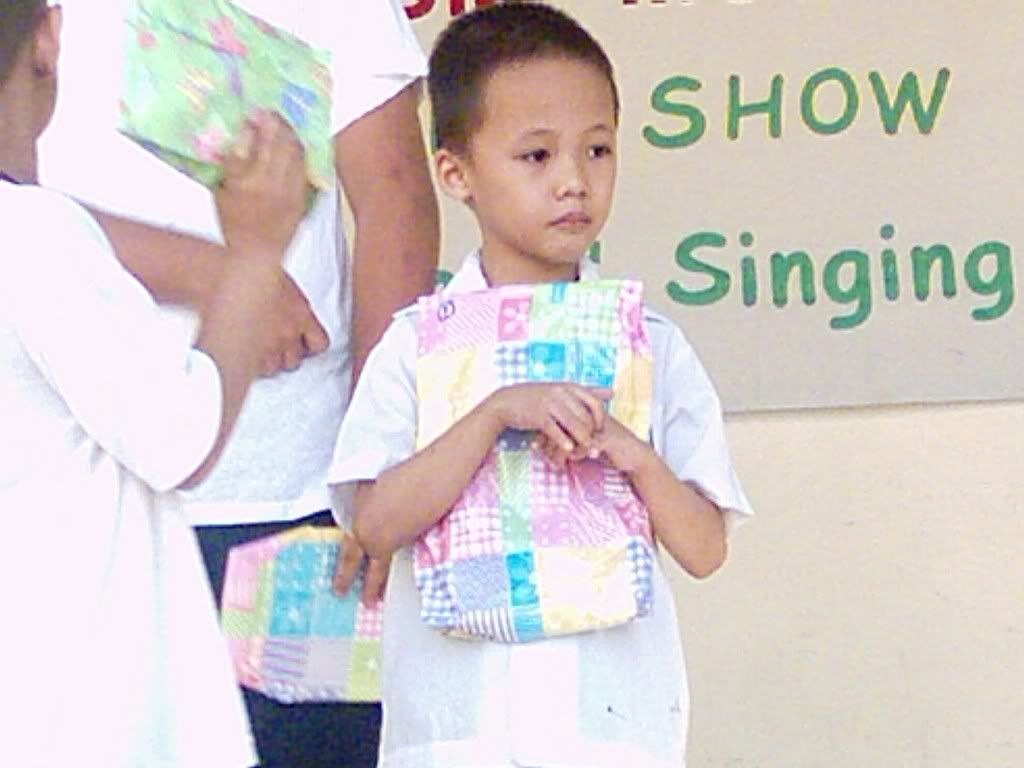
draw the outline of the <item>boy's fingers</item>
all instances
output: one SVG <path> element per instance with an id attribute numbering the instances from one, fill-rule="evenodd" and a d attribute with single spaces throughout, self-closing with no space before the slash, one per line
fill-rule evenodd
<path id="1" fill-rule="evenodd" d="M 280 368 L 280 356 L 276 353 L 272 352 L 268 352 L 262 359 L 259 366 L 259 375 L 264 378 L 270 377 L 276 374 Z"/>
<path id="2" fill-rule="evenodd" d="M 558 446 L 549 443 L 546 456 L 549 463 L 557 469 L 563 468 L 571 453 Z"/>
<path id="3" fill-rule="evenodd" d="M 346 594 L 352 585 L 358 572 L 359 567 L 365 556 L 363 550 L 351 536 L 346 536 L 340 546 L 338 558 L 332 583 L 332 587 L 337 594 L 342 595 Z"/>
<path id="4" fill-rule="evenodd" d="M 282 368 L 287 371 L 293 371 L 299 368 L 305 356 L 305 348 L 300 337 L 296 342 L 289 345 L 283 353 Z"/>
<path id="5" fill-rule="evenodd" d="M 256 133 L 254 128 L 249 123 L 245 123 L 241 128 L 238 136 L 230 149 L 228 154 L 229 158 L 243 162 L 249 160 L 252 154 L 254 144 L 256 140 Z"/>
<path id="6" fill-rule="evenodd" d="M 370 558 L 364 576 L 362 596 L 362 601 L 366 606 L 371 607 L 378 602 L 383 599 L 389 573 L 390 559 L 374 559 Z"/>
<path id="7" fill-rule="evenodd" d="M 549 442 L 552 449 L 559 449 L 568 453 L 572 451 L 576 444 L 572 437 L 568 434 L 559 422 L 553 417 L 549 416 L 542 425 L 540 431 Z"/>
<path id="8" fill-rule="evenodd" d="M 265 132 L 270 157 L 277 165 L 276 171 L 286 170 L 303 159 L 304 149 L 293 128 L 279 113 L 275 112 L 265 115 Z"/>
<path id="9" fill-rule="evenodd" d="M 249 161 L 250 167 L 264 169 L 270 161 L 274 155 L 273 146 L 277 129 L 272 114 L 262 110 L 256 110 L 246 119 L 245 127 L 251 131 L 252 139 L 249 151 Z"/>
<path id="10" fill-rule="evenodd" d="M 302 334 L 302 338 L 307 355 L 315 355 L 323 353 L 328 349 L 330 341 L 326 331 L 314 316 L 312 321 L 304 330 Z"/>
<path id="11" fill-rule="evenodd" d="M 223 154 L 222 160 L 224 175 L 221 184 L 226 184 L 232 177 L 236 177 L 242 174 L 250 163 L 256 138 L 253 128 L 248 124 L 243 125 L 235 139 Z"/>
<path id="12" fill-rule="evenodd" d="M 600 431 L 603 427 L 606 414 L 604 404 L 613 397 L 613 393 L 610 389 L 604 388 L 592 388 L 580 387 L 578 393 L 580 399 L 589 411 L 594 423 L 594 427 L 595 431 Z"/>
<path id="13" fill-rule="evenodd" d="M 594 432 L 597 428 L 593 415 L 574 393 L 566 392 L 564 397 L 555 409 L 553 415 L 563 429 L 567 433 L 573 444 L 570 448 L 565 445 L 561 446 L 568 454 L 578 445 L 588 445 Z"/>

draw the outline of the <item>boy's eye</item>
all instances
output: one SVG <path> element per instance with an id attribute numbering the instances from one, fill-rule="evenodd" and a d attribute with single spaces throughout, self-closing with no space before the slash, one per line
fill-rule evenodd
<path id="1" fill-rule="evenodd" d="M 533 163 L 542 163 L 550 157 L 550 153 L 544 149 L 538 149 L 529 152 L 523 153 L 520 157 L 522 160 Z"/>
<path id="2" fill-rule="evenodd" d="M 611 145 L 605 144 L 598 144 L 600 145 L 595 145 L 589 148 L 589 154 L 591 158 L 601 158 L 611 156 L 613 151 Z"/>

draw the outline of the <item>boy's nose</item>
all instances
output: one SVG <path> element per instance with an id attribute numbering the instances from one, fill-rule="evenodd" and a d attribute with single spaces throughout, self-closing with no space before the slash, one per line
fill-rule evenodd
<path id="1" fill-rule="evenodd" d="M 558 181 L 558 198 L 569 196 L 574 197 L 585 197 L 589 191 L 585 170 L 576 159 L 567 159 L 563 162 Z"/>

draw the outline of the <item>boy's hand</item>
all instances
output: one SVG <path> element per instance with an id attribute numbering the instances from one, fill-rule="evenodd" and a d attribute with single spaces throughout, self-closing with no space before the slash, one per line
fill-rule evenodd
<path id="1" fill-rule="evenodd" d="M 232 148 L 226 154 L 223 161 L 224 177 L 214 195 L 227 248 L 247 257 L 265 257 L 280 260 L 305 213 L 308 191 L 303 147 L 288 124 L 279 115 L 260 111 L 249 118 Z"/>
<path id="2" fill-rule="evenodd" d="M 603 428 L 606 418 L 603 402 L 611 397 L 611 390 L 591 388 L 564 383 L 527 383 L 511 385 L 498 390 L 488 398 L 488 404 L 499 420 L 503 428 L 537 431 L 539 439 L 550 444 L 549 456 L 560 467 L 568 456 L 581 452 L 585 455 L 591 448 L 594 435 Z"/>
<path id="3" fill-rule="evenodd" d="M 270 377 L 282 372 L 296 370 L 306 358 L 321 354 L 328 349 L 330 341 L 328 334 L 314 313 L 306 296 L 283 267 L 277 266 L 274 292 L 262 306 L 261 321 L 268 334 L 259 367 L 259 376 Z M 208 269 L 218 278 L 208 281 L 194 305 L 201 315 L 209 311 L 209 303 L 214 299 L 218 279 L 228 260 L 219 257 Z"/>
<path id="4" fill-rule="evenodd" d="M 553 466 L 560 467 L 568 461 L 577 461 L 585 459 L 603 459 L 625 474 L 630 475 L 641 470 L 655 454 L 650 445 L 638 439 L 636 435 L 611 416 L 606 414 L 603 428 L 594 434 L 588 447 L 578 446 L 573 450 L 568 452 L 544 436 L 539 437 L 536 446 Z"/>
<path id="5" fill-rule="evenodd" d="M 588 458 L 602 458 L 624 474 L 631 475 L 641 471 L 653 459 L 658 459 L 657 455 L 649 443 L 640 439 L 616 419 L 609 415 L 605 420 L 604 427 L 595 437 Z"/>
<path id="6" fill-rule="evenodd" d="M 351 535 L 346 535 L 342 541 L 331 586 L 337 595 L 344 595 L 349 591 L 364 560 L 366 561 L 361 599 L 364 605 L 371 606 L 383 599 L 390 567 L 390 559 L 367 559 L 364 551 Z"/>
<path id="7" fill-rule="evenodd" d="M 283 371 L 291 371 L 297 369 L 305 358 L 314 356 L 328 350 L 329 336 L 314 314 L 305 296 L 288 274 L 282 267 L 279 271 L 278 287 L 272 301 L 265 306 L 266 323 L 272 334 L 267 351 L 261 365 L 260 374 L 265 377 L 272 376 Z"/>

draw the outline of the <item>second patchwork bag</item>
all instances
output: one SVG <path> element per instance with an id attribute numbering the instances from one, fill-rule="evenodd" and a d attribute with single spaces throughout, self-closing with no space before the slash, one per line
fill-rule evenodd
<path id="1" fill-rule="evenodd" d="M 231 548 L 227 560 L 221 608 L 222 627 L 240 684 L 282 703 L 305 702 L 372 702 L 380 699 L 380 662 L 383 606 L 366 607 L 360 600 L 362 574 L 344 597 L 335 594 L 330 583 L 345 534 L 338 528 L 303 525 Z"/>

